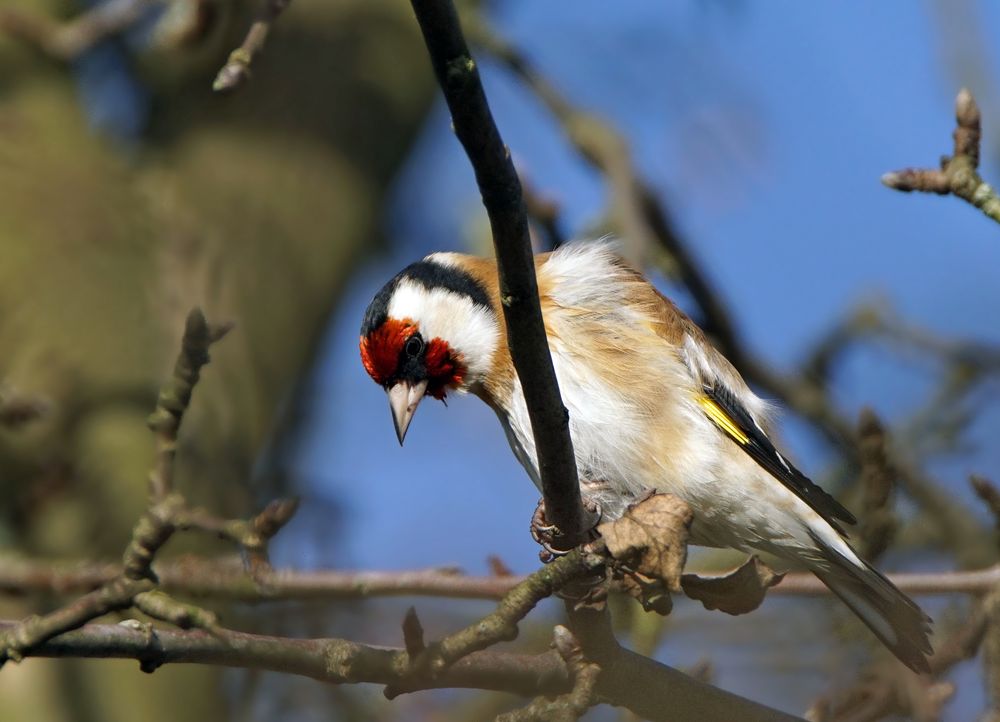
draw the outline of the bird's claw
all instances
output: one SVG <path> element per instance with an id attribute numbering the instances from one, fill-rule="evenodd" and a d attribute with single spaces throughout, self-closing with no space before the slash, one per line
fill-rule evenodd
<path id="1" fill-rule="evenodd" d="M 532 516 L 530 530 L 532 539 L 543 548 L 539 552 L 539 558 L 544 563 L 548 563 L 558 557 L 566 555 L 571 550 L 559 547 L 559 539 L 566 537 L 556 525 L 549 523 L 546 517 L 544 499 L 541 499 L 538 503 Z M 596 528 L 603 515 L 600 505 L 593 499 L 583 499 L 583 506 L 593 520 L 592 524 L 586 533 L 587 541 L 592 541 L 598 537 Z"/>

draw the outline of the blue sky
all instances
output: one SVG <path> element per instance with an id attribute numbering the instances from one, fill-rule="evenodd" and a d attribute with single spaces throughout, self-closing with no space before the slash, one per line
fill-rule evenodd
<path id="1" fill-rule="evenodd" d="M 881 173 L 909 165 L 932 165 L 950 148 L 954 97 L 962 82 L 970 83 L 986 107 L 999 107 L 993 87 L 974 84 L 996 79 L 1000 57 L 984 57 L 976 78 L 964 79 L 942 59 L 942 12 L 930 3 L 600 2 L 596 0 L 498 3 L 494 21 L 573 101 L 612 120 L 628 136 L 637 165 L 664 197 L 752 347 L 778 368 L 789 368 L 845 310 L 862 300 L 881 299 L 908 320 L 953 336 L 1000 341 L 998 276 L 1000 248 L 997 226 L 957 199 L 896 193 L 879 185 Z M 464 249 L 484 224 L 471 172 L 438 102 L 393 191 L 385 225 L 393 251 L 359 272 L 331 328 L 317 376 L 314 418 L 296 469 L 307 482 L 306 497 L 331 497 L 344 507 L 342 529 L 310 549 L 308 562 L 372 568 L 405 568 L 456 563 L 473 572 L 484 572 L 486 554 L 498 553 L 518 572 L 535 568 L 537 556 L 526 529 L 538 495 L 511 455 L 493 413 L 473 397 L 421 406 L 402 449 L 397 445 L 383 392 L 364 373 L 357 356 L 357 331 L 364 308 L 375 291 L 401 266 L 433 250 Z M 601 179 L 576 158 L 541 106 L 511 77 L 484 58 L 481 67 L 495 116 L 519 166 L 537 189 L 561 203 L 564 226 L 578 236 L 601 217 L 606 198 Z M 782 639 L 787 616 L 828 613 L 824 602 L 785 604 L 772 599 L 754 617 L 759 624 L 775 623 L 772 638 L 736 644 L 747 628 L 727 618 L 707 625 L 702 608 L 681 604 L 664 658 L 680 663 L 725 650 L 719 683 L 794 709 L 828 685 L 829 657 L 806 658 L 807 682 L 792 692 L 763 684 L 754 662 L 762 655 L 798 654 L 795 638 Z M 867 351 L 851 354 L 838 377 L 836 400 L 851 414 L 868 402 L 891 421 L 918 407 L 936 367 L 924 360 Z M 973 427 L 971 452 L 933 466 L 958 497 L 967 498 L 964 475 L 973 470 L 1000 479 L 1000 449 L 990 443 L 1000 415 L 995 383 L 980 401 L 988 409 Z M 792 423 L 784 430 L 788 444 L 805 469 L 819 475 L 827 454 L 817 439 Z M 964 718 L 981 703 L 979 682 L 966 672 L 952 719 Z M 974 3 L 985 36 L 1000 30 L 1000 6 Z M 1000 118 L 984 114 L 986 139 L 1000 148 Z M 984 176 L 1000 182 L 1000 171 L 985 150 Z M 302 565 L 301 546 L 286 542 L 286 559 Z M 703 639 L 705 626 L 719 639 Z"/>

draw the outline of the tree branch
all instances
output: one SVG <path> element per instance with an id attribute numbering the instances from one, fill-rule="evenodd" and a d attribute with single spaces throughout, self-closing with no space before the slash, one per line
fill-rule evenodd
<path id="1" fill-rule="evenodd" d="M 956 125 L 952 157 L 944 156 L 941 160 L 940 169 L 921 169 L 909 168 L 884 174 L 881 179 L 886 186 L 904 192 L 919 191 L 944 195 L 951 194 L 973 205 L 994 221 L 1000 223 L 1000 195 L 979 176 L 978 169 L 980 159 L 981 117 L 979 109 L 971 92 L 964 88 L 958 94 L 955 107 Z"/>
<path id="2" fill-rule="evenodd" d="M 274 23 L 283 11 L 291 4 L 291 0 L 262 0 L 262 7 L 257 18 L 251 26 L 241 45 L 230 53 L 226 63 L 217 74 L 212 87 L 215 92 L 225 93 L 234 91 L 251 77 L 251 65 L 255 56 L 263 50 L 267 38 Z"/>
<path id="3" fill-rule="evenodd" d="M 527 577 L 519 575 L 501 576 L 471 576 L 450 568 L 401 571 L 355 571 L 274 569 L 251 576 L 239 558 L 203 559 L 191 557 L 169 562 L 157 562 L 152 566 L 162 591 L 187 597 L 249 602 L 360 599 L 372 597 L 396 597 L 411 596 L 490 600 L 498 600 Z M 0 592 L 12 595 L 44 594 L 67 595 L 89 592 L 110 581 L 122 572 L 119 564 L 83 562 L 67 563 L 0 557 Z M 1000 584 L 1000 564 L 979 570 L 888 574 L 888 579 L 909 595 L 984 594 Z M 826 596 L 830 592 L 813 574 L 787 573 L 781 581 L 767 591 L 769 595 L 790 596 Z"/>
<path id="4" fill-rule="evenodd" d="M 59 23 L 45 17 L 28 14 L 19 10 L 7 9 L 0 10 L 0 31 L 36 47 L 53 59 L 63 62 L 71 62 L 100 41 L 124 31 L 137 22 L 148 9 L 162 0 L 109 0 L 97 4 L 68 21 Z"/>
<path id="5" fill-rule="evenodd" d="M 537 655 L 474 651 L 437 676 L 423 679 L 418 687 L 410 675 L 408 655 L 404 649 L 369 646 L 341 639 L 293 639 L 222 630 L 212 633 L 199 630 L 148 629 L 132 624 L 89 624 L 77 630 L 61 634 L 33 648 L 32 657 L 117 658 L 138 660 L 147 671 L 169 663 L 195 663 L 274 671 L 308 677 L 328 683 L 371 683 L 397 687 L 408 683 L 408 692 L 436 688 L 469 688 L 504 691 L 527 696 L 564 694 L 572 691 L 571 673 L 556 650 Z M 603 670 L 594 690 L 599 701 L 627 708 L 654 722 L 680 722 L 692 719 L 739 719 L 744 722 L 797 720 L 798 719 L 695 680 L 670 667 L 623 650 L 615 670 Z M 0 620 L 0 631 L 9 631 L 16 623 Z"/>
<path id="6" fill-rule="evenodd" d="M 201 369 L 209 360 L 208 347 L 225 335 L 230 326 L 210 326 L 199 309 L 194 309 L 187 317 L 181 350 L 176 363 L 173 376 L 162 389 L 156 409 L 150 418 L 150 426 L 157 438 L 155 467 L 150 479 L 150 506 L 134 526 L 131 538 L 123 555 L 121 571 L 96 589 L 59 609 L 42 616 L 32 616 L 0 635 L 0 667 L 8 660 L 18 661 L 36 646 L 58 634 L 78 627 L 109 612 L 136 606 L 152 617 L 186 626 L 200 624 L 214 628 L 215 620 L 211 613 L 174 601 L 163 593 L 153 594 L 156 582 L 151 566 L 154 557 L 179 527 L 184 527 L 184 515 L 189 513 L 184 497 L 173 490 L 173 461 L 177 432 Z"/>
<path id="7" fill-rule="evenodd" d="M 569 432 L 569 418 L 560 395 L 543 325 L 526 212 L 520 183 L 507 149 L 495 124 L 474 61 L 466 44 L 455 8 L 450 0 L 411 0 L 425 40 L 434 71 L 451 112 L 454 129 L 469 158 L 490 221 L 499 270 L 501 300 L 511 356 L 523 389 L 532 427 L 547 518 L 560 529 L 570 548 L 583 541 L 582 533 L 586 525 L 580 495 L 575 459 Z"/>

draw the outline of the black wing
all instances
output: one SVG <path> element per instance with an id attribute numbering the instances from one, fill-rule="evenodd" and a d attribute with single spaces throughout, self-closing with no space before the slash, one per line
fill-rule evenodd
<path id="1" fill-rule="evenodd" d="M 702 402 L 708 416 L 755 461 L 811 507 L 843 536 L 844 532 L 836 520 L 855 525 L 857 520 L 843 505 L 808 478 L 783 457 L 743 405 L 736 399 L 734 394 L 720 382 L 713 385 L 704 384 L 703 388 L 705 396 Z"/>

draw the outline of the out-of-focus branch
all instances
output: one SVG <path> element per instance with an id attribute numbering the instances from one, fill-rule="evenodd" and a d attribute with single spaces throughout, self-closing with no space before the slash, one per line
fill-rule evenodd
<path id="1" fill-rule="evenodd" d="M 106 0 L 81 13 L 67 22 L 59 23 L 40 15 L 28 14 L 20 10 L 10 9 L 0 10 L 0 30 L 37 48 L 51 57 L 62 62 L 70 62 L 102 40 L 122 32 L 136 23 L 147 9 L 164 0 Z"/>
<path id="2" fill-rule="evenodd" d="M 172 377 L 162 389 L 156 409 L 150 419 L 150 426 L 157 437 L 157 455 L 150 486 L 150 506 L 134 526 L 131 538 L 122 558 L 121 570 L 98 587 L 59 609 L 42 616 L 33 616 L 5 630 L 0 636 L 0 665 L 9 660 L 17 661 L 53 636 L 78 627 L 109 612 L 135 607 L 150 617 L 183 627 L 199 626 L 216 630 L 215 615 L 191 605 L 177 602 L 156 588 L 157 579 L 152 570 L 152 563 L 158 552 L 177 530 L 204 526 L 206 514 L 189 508 L 184 497 L 174 490 L 172 461 L 179 427 L 201 369 L 209 361 L 208 347 L 226 334 L 230 327 L 209 325 L 201 311 L 196 309 L 188 315 L 180 353 Z M 276 503 L 248 522 L 228 522 L 214 530 L 244 545 L 251 558 L 262 555 L 268 539 L 290 518 L 294 504 Z"/>
<path id="3" fill-rule="evenodd" d="M 938 720 L 943 704 L 954 694 L 954 684 L 941 678 L 956 665 L 976 656 L 989 630 L 991 617 L 997 607 L 998 595 L 995 589 L 984 598 L 977 602 L 970 615 L 937 645 L 937 650 L 930 660 L 930 675 L 916 676 L 903 669 L 893 661 L 878 663 L 863 671 L 858 680 L 851 686 L 822 697 L 815 702 L 806 717 L 814 722 L 875 722 L 894 715 L 903 715 L 916 720 Z"/>
<path id="4" fill-rule="evenodd" d="M 871 409 L 866 408 L 862 411 L 859 423 L 858 437 L 859 454 L 861 465 L 860 482 L 863 497 L 862 504 L 861 526 L 859 532 L 862 555 L 873 562 L 888 548 L 897 530 L 897 522 L 891 506 L 891 497 L 895 475 L 888 458 L 885 431 L 880 421 Z"/>
<path id="5" fill-rule="evenodd" d="M 655 192 L 634 168 L 626 139 L 610 124 L 595 115 L 575 106 L 544 78 L 517 49 L 482 23 L 473 25 L 473 37 L 531 88 L 563 126 L 569 140 L 583 157 L 606 175 L 613 196 L 612 203 L 623 231 L 623 242 L 627 244 L 625 250 L 634 262 L 642 262 L 653 249 L 659 248 L 666 252 L 666 271 L 677 278 L 688 288 L 702 315 L 700 322 L 722 351 L 739 366 L 744 351 L 730 316 L 718 293 L 691 254 L 665 207 L 657 200 Z"/>
<path id="6" fill-rule="evenodd" d="M 155 408 L 147 422 L 155 440 L 155 463 L 150 476 L 150 495 L 154 502 L 163 500 L 173 489 L 173 463 L 176 452 L 177 436 L 184 414 L 190 403 L 192 392 L 200 377 L 201 368 L 209 362 L 208 350 L 211 345 L 225 336 L 232 328 L 232 324 L 210 325 L 200 311 L 191 313 L 188 317 L 179 353 L 170 379 L 160 390 Z"/>
<path id="7" fill-rule="evenodd" d="M 232 92 L 251 77 L 251 65 L 255 56 L 262 51 L 272 27 L 279 16 L 290 4 L 292 0 L 262 0 L 262 6 L 258 16 L 251 26 L 241 45 L 231 52 L 226 63 L 219 71 L 213 83 L 213 90 L 217 92 Z"/>
<path id="8" fill-rule="evenodd" d="M 7 390 L 0 390 L 0 428 L 11 429 L 19 429 L 33 421 L 37 420 L 46 415 L 50 408 L 50 402 L 44 398 L 35 396 L 23 395 Z"/>
<path id="9" fill-rule="evenodd" d="M 569 432 L 568 415 L 561 398 L 543 326 L 526 210 L 520 183 L 507 148 L 495 124 L 480 80 L 477 66 L 468 49 L 455 8 L 450 0 L 412 0 L 412 5 L 425 40 L 434 70 L 451 113 L 454 129 L 470 160 L 490 222 L 498 266 L 501 298 L 511 356 L 521 382 L 533 432 L 547 519 L 561 531 L 568 549 L 584 540 L 585 515 L 581 502 L 575 459 Z"/>
<path id="10" fill-rule="evenodd" d="M 979 176 L 978 169 L 980 159 L 981 121 L 980 111 L 971 92 L 964 88 L 957 95 L 955 108 L 956 128 L 953 134 L 954 142 L 952 155 L 942 157 L 939 169 L 923 169 L 909 168 L 884 174 L 881 180 L 888 187 L 905 192 L 918 191 L 944 195 L 951 194 L 966 201 L 1000 224 L 1000 195 Z"/>
<path id="11" fill-rule="evenodd" d="M 168 593 L 194 598 L 209 597 L 218 600 L 255 602 L 301 600 L 339 600 L 394 596 L 417 596 L 491 600 L 498 600 L 527 577 L 519 575 L 499 576 L 470 576 L 451 568 L 402 571 L 356 571 L 270 569 L 250 575 L 239 558 L 207 560 L 192 557 L 153 565 L 159 588 Z M 109 582 L 121 573 L 121 565 L 94 563 L 60 563 L 0 557 L 0 593 L 23 596 L 32 594 L 69 595 L 89 592 Z M 887 575 L 898 588 L 910 595 L 984 594 L 1000 583 L 1000 565 L 977 570 L 924 573 L 900 573 Z M 811 573 L 790 573 L 768 590 L 768 595 L 791 596 L 826 596 L 830 591 Z"/>

